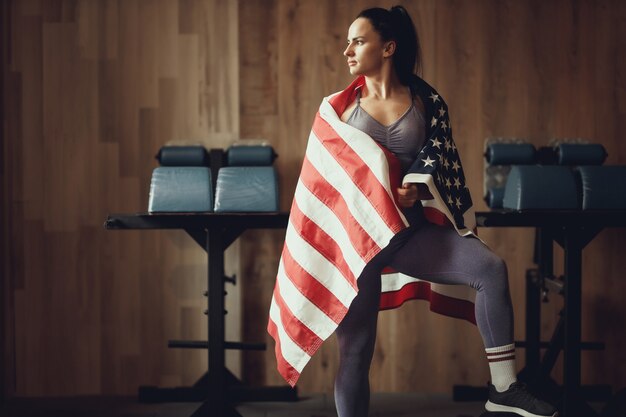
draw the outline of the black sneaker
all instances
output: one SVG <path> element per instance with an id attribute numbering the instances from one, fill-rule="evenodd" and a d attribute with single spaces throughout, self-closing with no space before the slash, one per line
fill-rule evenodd
<path id="1" fill-rule="evenodd" d="M 510 385 L 509 389 L 503 392 L 498 392 L 492 384 L 489 384 L 489 393 L 488 400 L 485 406 L 486 410 L 492 412 L 505 412 L 514 413 L 526 417 L 556 417 L 558 413 L 555 407 L 545 402 L 538 399 L 529 392 L 526 386 L 523 382 L 518 381 Z"/>

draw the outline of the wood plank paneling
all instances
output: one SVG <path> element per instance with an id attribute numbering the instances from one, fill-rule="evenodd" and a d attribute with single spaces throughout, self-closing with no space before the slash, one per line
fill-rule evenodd
<path id="1" fill-rule="evenodd" d="M 40 1 L 14 0 L 1 5 L 11 13 L 11 25 L 2 25 L 3 63 L 3 104 L 10 109 L 3 121 L 2 183 L 3 201 L 3 259 L 9 260 L 2 273 L 10 277 L 7 297 L 14 305 L 2 303 L 8 323 L 15 323 L 15 336 L 3 327 L 12 344 L 2 362 L 16 368 L 9 376 L 10 394 L 25 395 L 134 394 L 139 385 L 192 384 L 207 370 L 206 352 L 167 349 L 167 340 L 187 336 L 206 339 L 206 299 L 201 295 L 206 288 L 206 254 L 182 232 L 107 232 L 101 227 L 107 213 L 146 211 L 151 172 L 157 165 L 153 157 L 164 143 L 181 141 L 199 143 L 209 147 L 225 147 L 238 136 L 239 124 L 237 34 L 237 3 L 221 0 L 176 1 L 172 0 L 52 0 Z M 240 339 L 239 290 L 230 293 L 228 331 L 230 339 Z M 227 253 L 226 272 L 237 273 L 238 245 Z M 228 355 L 229 366 L 239 373 L 239 355 Z M 181 28 L 179 16 L 191 16 L 190 25 Z"/>
<path id="2" fill-rule="evenodd" d="M 14 389 L 8 378 L 8 374 L 14 371 L 14 361 L 12 357 L 14 350 L 13 346 L 14 336 L 10 318 L 12 318 L 13 302 L 10 274 L 7 266 L 9 242 L 9 236 L 6 232 L 6 227 L 8 223 L 8 207 L 3 203 L 0 207 L 0 221 L 2 234 L 0 242 L 0 299 L 3 306 L 0 310 L 0 334 L 3 338 L 0 342 L 0 404 L 4 404 L 5 400 Z M 8 177 L 4 163 L 7 150 L 5 138 L 6 120 L 5 100 L 6 84 L 8 80 L 7 73 L 7 62 L 10 28 L 9 21 L 9 4 L 5 2 L 0 5 L 0 98 L 0 147 L 0 194 L 2 201 L 6 201 L 6 192 L 7 188 L 6 181 Z"/>

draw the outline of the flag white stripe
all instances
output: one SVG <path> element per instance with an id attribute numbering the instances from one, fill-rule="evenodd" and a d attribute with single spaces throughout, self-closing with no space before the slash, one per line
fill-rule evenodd
<path id="1" fill-rule="evenodd" d="M 343 276 L 336 267 L 317 251 L 296 232 L 294 227 L 290 221 L 286 232 L 285 243 L 293 258 L 300 266 L 337 297 L 337 298 L 344 306 L 348 307 L 356 295 L 356 291 Z"/>
<path id="2" fill-rule="evenodd" d="M 295 317 L 319 337 L 323 340 L 329 337 L 338 325 L 332 320 L 321 310 L 298 290 L 286 275 L 283 262 L 280 262 L 277 279 L 278 279 L 281 297 L 286 305 Z"/>
<path id="3" fill-rule="evenodd" d="M 470 287 L 465 285 L 459 285 L 441 284 L 433 283 L 427 280 L 423 280 L 416 278 L 397 272 L 395 273 L 386 273 L 381 276 L 381 292 L 391 292 L 398 291 L 408 284 L 422 281 L 430 283 L 431 291 L 449 297 L 474 302 L 476 291 Z"/>
<path id="4" fill-rule="evenodd" d="M 286 362 L 290 364 L 296 371 L 300 373 L 306 364 L 310 360 L 310 356 L 295 343 L 287 334 L 283 326 L 280 316 L 280 308 L 273 296 L 270 309 L 270 318 L 277 328 L 277 335 L 279 339 L 282 355 Z"/>
<path id="5" fill-rule="evenodd" d="M 330 208 L 323 203 L 314 195 L 299 181 L 296 188 L 295 197 L 296 202 L 301 211 L 319 227 L 331 236 L 341 250 L 343 255 L 355 276 L 358 277 L 365 266 L 365 262 L 357 252 L 349 238 L 348 231 Z"/>
<path id="6" fill-rule="evenodd" d="M 476 226 L 476 219 L 474 207 L 472 204 L 463 214 L 463 219 L 464 225 L 465 225 L 470 229 L 474 229 Z M 476 237 L 478 237 L 477 235 L 473 233 L 473 231 L 472 230 L 471 234 Z M 466 233 L 464 236 L 468 235 L 470 233 Z M 478 238 L 484 243 L 485 243 L 482 239 Z"/>
<path id="7" fill-rule="evenodd" d="M 312 131 L 309 141 L 309 145 L 307 151 L 307 157 L 312 165 L 328 183 L 332 185 L 342 196 L 349 210 L 352 215 L 366 232 L 369 236 L 379 247 L 383 248 L 387 245 L 394 234 L 382 220 L 380 215 L 369 201 L 354 184 L 342 167 L 321 143 Z"/>

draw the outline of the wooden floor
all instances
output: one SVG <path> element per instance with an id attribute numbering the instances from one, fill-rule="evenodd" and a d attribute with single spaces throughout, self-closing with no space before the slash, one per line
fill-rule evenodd
<path id="1" fill-rule="evenodd" d="M 179 403 L 145 404 L 138 403 L 134 397 L 77 397 L 79 398 L 12 399 L 3 408 L 0 414 L 4 417 L 41 417 L 45 416 L 86 417 L 181 417 L 190 416 L 198 407 L 199 403 Z M 370 417 L 486 417 L 483 402 L 453 402 L 449 395 L 432 395 L 409 393 L 378 393 L 372 395 Z M 236 408 L 243 417 L 337 417 L 333 397 L 321 394 L 300 394 L 301 401 L 293 403 L 263 402 L 251 403 L 243 403 Z M 498 414 L 503 417 L 508 414 Z"/>

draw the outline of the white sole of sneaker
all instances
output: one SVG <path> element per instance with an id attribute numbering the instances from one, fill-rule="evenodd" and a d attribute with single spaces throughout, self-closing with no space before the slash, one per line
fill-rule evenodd
<path id="1" fill-rule="evenodd" d="M 558 417 L 558 411 L 551 415 L 544 415 L 534 414 L 522 409 L 514 407 L 501 405 L 497 404 L 488 401 L 485 405 L 486 410 L 492 412 L 505 412 L 514 413 L 524 417 Z"/>

